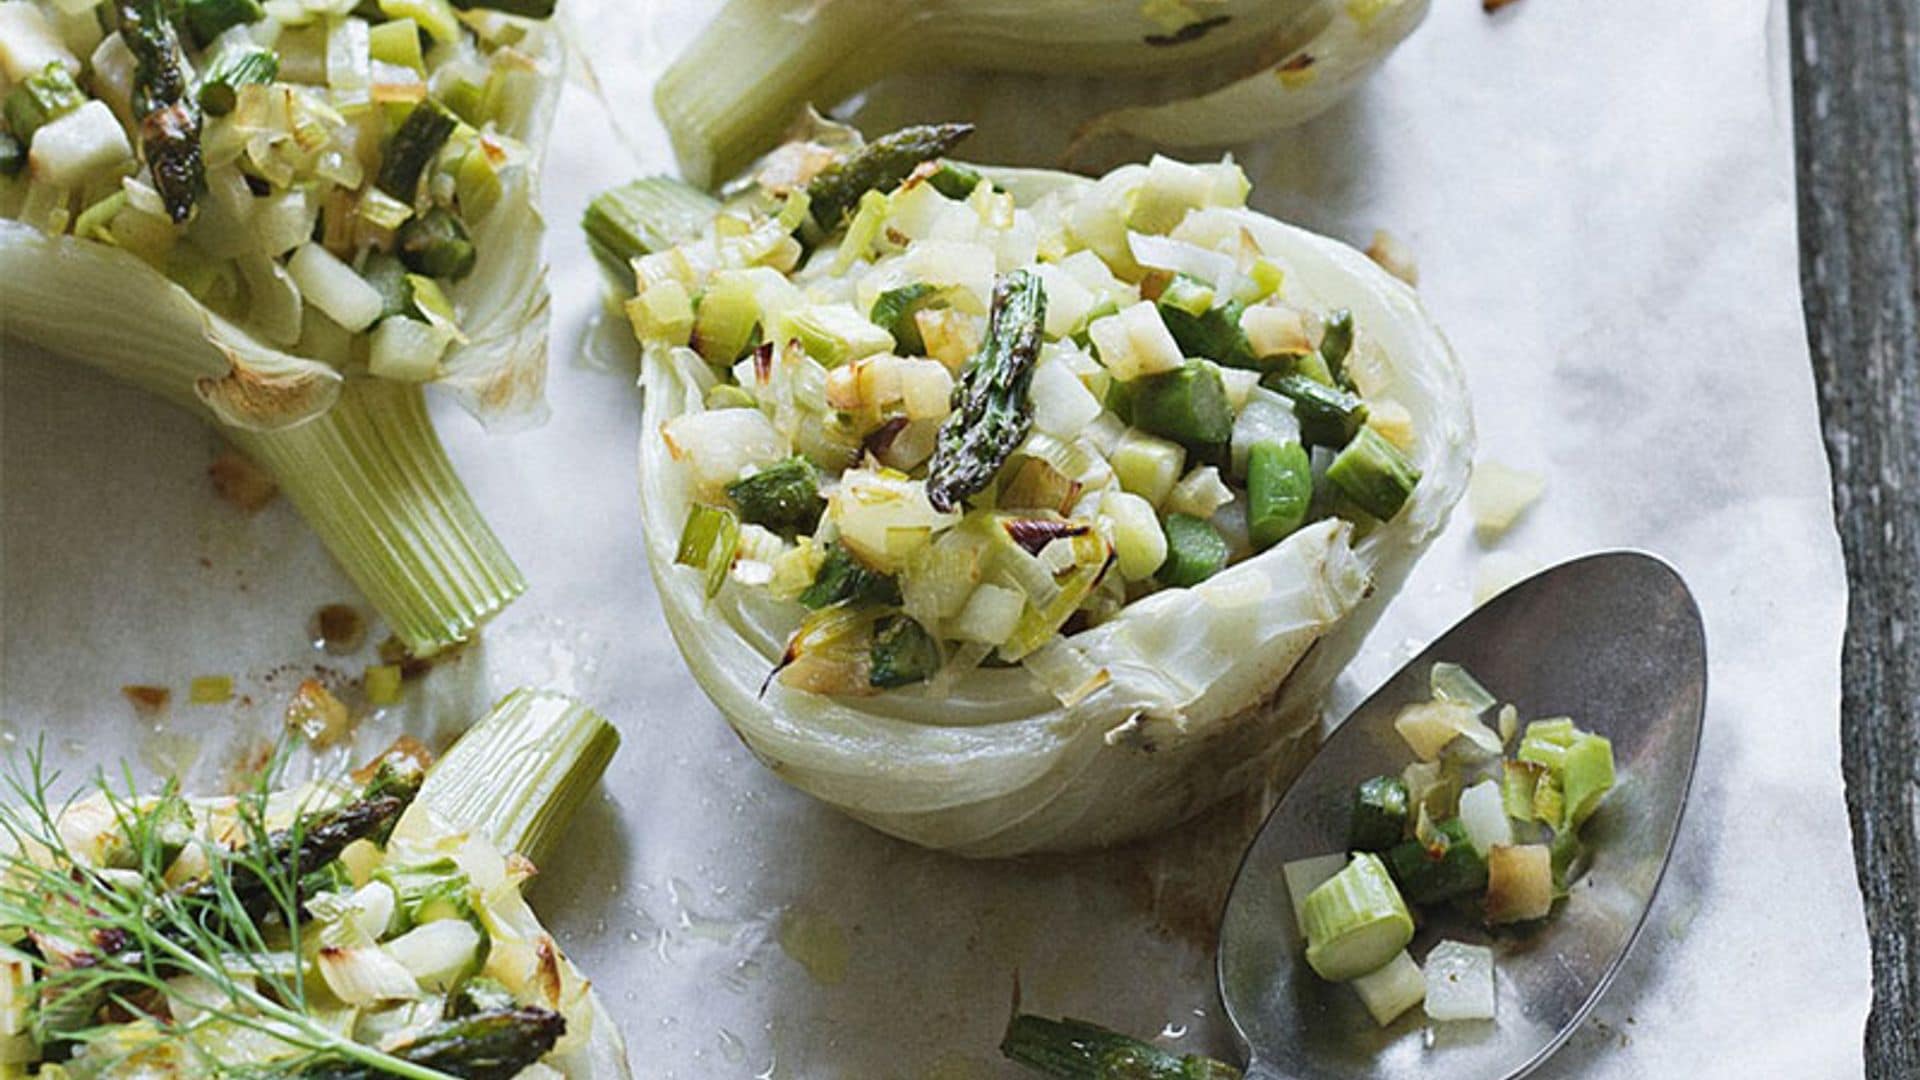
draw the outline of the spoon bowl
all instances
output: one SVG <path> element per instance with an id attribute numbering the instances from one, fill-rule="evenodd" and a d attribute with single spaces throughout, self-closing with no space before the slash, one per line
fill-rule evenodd
<path id="1" fill-rule="evenodd" d="M 1705 634 L 1694 599 L 1676 571 L 1655 557 L 1635 552 L 1610 552 L 1576 559 L 1536 575 L 1490 601 L 1404 666 L 1339 726 L 1270 816 L 1242 862 L 1222 918 L 1217 973 L 1225 1010 L 1247 1052 L 1249 1079 L 1371 1077 L 1521 1077 L 1542 1063 L 1577 1027 L 1620 967 L 1643 923 L 1669 858 L 1693 775 L 1706 697 Z M 1592 863 L 1542 925 L 1492 931 L 1471 919 L 1438 912 L 1424 919 L 1410 950 L 1417 960 L 1440 938 L 1490 945 L 1495 952 L 1497 1019 L 1429 1025 L 1417 1007 L 1384 1028 L 1375 1025 L 1352 988 L 1322 981 L 1308 966 L 1281 868 L 1292 860 L 1344 851 L 1353 790 L 1366 777 L 1399 772 L 1413 755 L 1392 724 L 1401 706 L 1428 698 L 1429 668 L 1436 662 L 1460 663 L 1502 702 L 1516 705 L 1523 721 L 1563 715 L 1612 740 L 1618 783 L 1582 831 Z"/>

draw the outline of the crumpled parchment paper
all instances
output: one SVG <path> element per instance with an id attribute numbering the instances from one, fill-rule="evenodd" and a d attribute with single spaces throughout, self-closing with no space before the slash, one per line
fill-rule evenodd
<path id="1" fill-rule="evenodd" d="M 1798 295 L 1785 21 L 1781 4 L 1625 0 L 1602 6 L 1523 0 L 1491 18 L 1469 0 L 1437 0 L 1428 21 L 1357 98 L 1271 145 L 1243 152 L 1260 208 L 1362 245 L 1386 227 L 1417 256 L 1424 296 L 1467 364 L 1484 457 L 1547 474 L 1547 495 L 1504 541 L 1481 545 L 1463 512 L 1425 560 L 1342 686 L 1335 715 L 1470 608 L 1476 566 L 1492 550 L 1549 562 L 1598 548 L 1635 545 L 1665 555 L 1687 575 L 1707 616 L 1713 686 L 1696 792 L 1665 888 L 1625 972 L 1546 1076 L 1856 1076 L 1870 974 L 1839 770 L 1838 657 L 1846 601 Z M 1008 864 L 966 864 L 878 836 L 785 788 L 751 759 L 685 673 L 656 610 L 636 529 L 637 400 L 575 222 L 593 190 L 672 163 L 647 95 L 652 78 L 717 0 L 568 0 L 577 62 L 549 160 L 546 194 L 556 313 L 552 424 L 526 435 L 489 439 L 444 400 L 435 411 L 471 486 L 533 583 L 486 637 L 329 759 L 368 755 L 403 728 L 445 740 L 504 690 L 529 681 L 581 693 L 623 726 L 626 746 L 533 896 L 624 1021 L 638 1077 L 1013 1077 L 994 1052 L 1017 974 L 1028 1009 L 1092 1018 L 1186 1051 L 1233 1052 L 1211 988 L 1212 921 L 1258 808 L 1236 803 L 1156 841 L 1118 853 Z M 283 701 L 303 676 L 351 681 L 372 656 L 326 656 L 308 643 L 307 614 L 353 592 L 284 502 L 248 517 L 213 497 L 203 473 L 219 442 L 196 422 L 87 371 L 11 348 L 0 370 L 0 707 L 16 742 L 44 737 L 53 758 L 75 767 L 120 756 L 215 783 L 276 727 Z M 878 88 L 854 115 L 873 131 L 915 118 L 982 121 L 971 157 L 1048 165 L 1103 89 L 1077 81 L 940 77 Z M 233 674 L 242 698 L 221 707 L 186 703 L 188 678 Z M 141 714 L 118 691 L 129 682 L 172 686 L 171 706 Z"/>

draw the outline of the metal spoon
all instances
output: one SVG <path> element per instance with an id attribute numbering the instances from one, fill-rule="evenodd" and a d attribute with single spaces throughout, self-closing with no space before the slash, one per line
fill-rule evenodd
<path id="1" fill-rule="evenodd" d="M 1218 952 L 1218 984 L 1229 1018 L 1249 1054 L 1248 1080 L 1292 1078 L 1516 1078 L 1531 1072 L 1570 1036 L 1612 980 L 1640 930 L 1669 858 L 1694 771 L 1706 693 L 1705 640 L 1697 605 L 1679 575 L 1664 562 L 1645 554 L 1620 552 L 1583 557 L 1541 573 L 1500 595 L 1448 632 L 1392 677 L 1340 726 L 1270 816 L 1242 862 L 1223 917 Z M 1429 667 L 1440 660 L 1462 664 L 1501 701 L 1515 703 L 1523 719 L 1565 715 L 1612 740 L 1619 782 L 1582 833 L 1593 853 L 1592 866 L 1549 920 L 1535 929 L 1493 934 L 1469 918 L 1437 913 L 1425 921 L 1410 949 L 1417 960 L 1442 937 L 1492 945 L 1496 955 L 1497 1020 L 1429 1024 L 1416 1007 L 1385 1029 L 1376 1026 L 1351 988 L 1322 981 L 1307 967 L 1281 867 L 1291 860 L 1344 850 L 1353 788 L 1368 776 L 1397 772 L 1412 756 L 1391 723 L 1401 705 L 1428 697 Z"/>

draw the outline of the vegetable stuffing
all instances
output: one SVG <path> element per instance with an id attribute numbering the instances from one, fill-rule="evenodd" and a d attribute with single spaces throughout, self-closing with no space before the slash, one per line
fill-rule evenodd
<path id="1" fill-rule="evenodd" d="M 1408 952 L 1419 910 L 1444 906 L 1470 911 L 1488 928 L 1544 921 L 1584 869 L 1587 853 L 1579 832 L 1617 783 L 1611 745 L 1605 736 L 1582 730 L 1569 718 L 1538 719 L 1520 728 L 1515 707 L 1504 705 L 1458 664 L 1436 663 L 1429 672 L 1430 698 L 1403 706 L 1394 724 L 1417 760 L 1401 772 L 1364 779 L 1354 790 L 1347 845 L 1349 852 L 1292 861 L 1283 872 L 1306 948 L 1305 960 L 1323 980 L 1350 983 L 1381 1027 L 1422 1001 L 1430 1021 L 1495 1020 L 1495 951 L 1486 945 L 1448 940 L 1429 948 L 1422 968 Z"/>
<path id="2" fill-rule="evenodd" d="M 1194 165 L 1159 157 L 1094 179 L 974 166 L 950 157 L 966 127 L 937 124 L 872 140 L 827 125 L 779 151 L 721 200 L 665 179 L 636 180 L 592 200 L 583 227 L 621 294 L 644 358 L 643 519 L 668 621 L 700 680 L 752 744 L 790 779 L 882 827 L 931 845 L 987 854 L 1112 842 L 1196 810 L 1259 774 L 1253 765 L 1220 786 L 1195 737 L 1215 728 L 1257 762 L 1279 751 L 1442 518 L 1463 487 L 1470 432 L 1457 369 L 1411 295 L 1357 254 L 1247 210 L 1248 181 L 1231 161 Z M 1306 651 L 1329 637 L 1311 679 L 1286 679 Z"/>

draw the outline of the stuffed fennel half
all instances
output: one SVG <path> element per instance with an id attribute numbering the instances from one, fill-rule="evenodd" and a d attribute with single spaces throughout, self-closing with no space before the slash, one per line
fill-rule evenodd
<path id="1" fill-rule="evenodd" d="M 731 0 L 661 78 L 654 96 L 686 177 L 703 186 L 732 175 L 774 144 L 808 104 L 825 110 L 885 77 L 945 69 L 1110 75 L 1134 82 L 1209 73 L 1201 82 L 1171 95 L 1163 85 L 1156 100 L 1094 116 L 1080 136 L 1128 135 L 1175 147 L 1217 146 L 1260 138 L 1313 117 L 1359 85 L 1425 17 L 1429 0 L 1133 0 L 1119 4 L 1090 0 Z"/>
<path id="2" fill-rule="evenodd" d="M 505 699 L 428 772 L 415 755 L 397 749 L 347 780 L 275 790 L 284 754 L 236 798 L 186 797 L 171 782 L 150 796 L 100 778 L 90 793 L 63 800 L 36 755 L 10 771 L 0 876 L 0 1074 L 58 1079 L 265 1076 L 336 1080 L 347 1078 L 624 1080 L 629 1074 L 621 1036 L 586 979 L 567 960 L 522 899 L 520 890 L 601 774 L 619 743 L 616 731 L 599 715 L 558 694 L 519 691 Z"/>
<path id="3" fill-rule="evenodd" d="M 1410 290 L 1355 251 L 1245 209 L 1248 184 L 1237 166 L 1156 159 L 1091 180 L 1059 173 L 971 168 L 942 157 L 963 127 L 909 129 L 840 155 L 776 154 L 814 163 L 811 175 L 786 168 L 726 206 L 671 181 L 643 180 L 596 199 L 586 221 L 595 249 L 639 292 L 627 307 L 643 346 L 642 523 L 667 621 L 697 678 L 753 750 L 789 781 L 883 830 L 929 846 L 984 856 L 1114 843 L 1184 818 L 1271 775 L 1279 755 L 1314 730 L 1318 702 L 1464 490 L 1473 437 L 1459 367 Z"/>
<path id="4" fill-rule="evenodd" d="M 367 0 L 0 0 L 0 331 L 135 383 L 204 416 L 271 472 L 400 637 L 422 655 L 462 640 L 525 586 L 452 472 L 423 407 L 421 386 L 436 384 L 493 427 L 542 416 L 549 305 L 540 255 L 536 170 L 560 87 L 560 49 L 549 0 Z"/>

